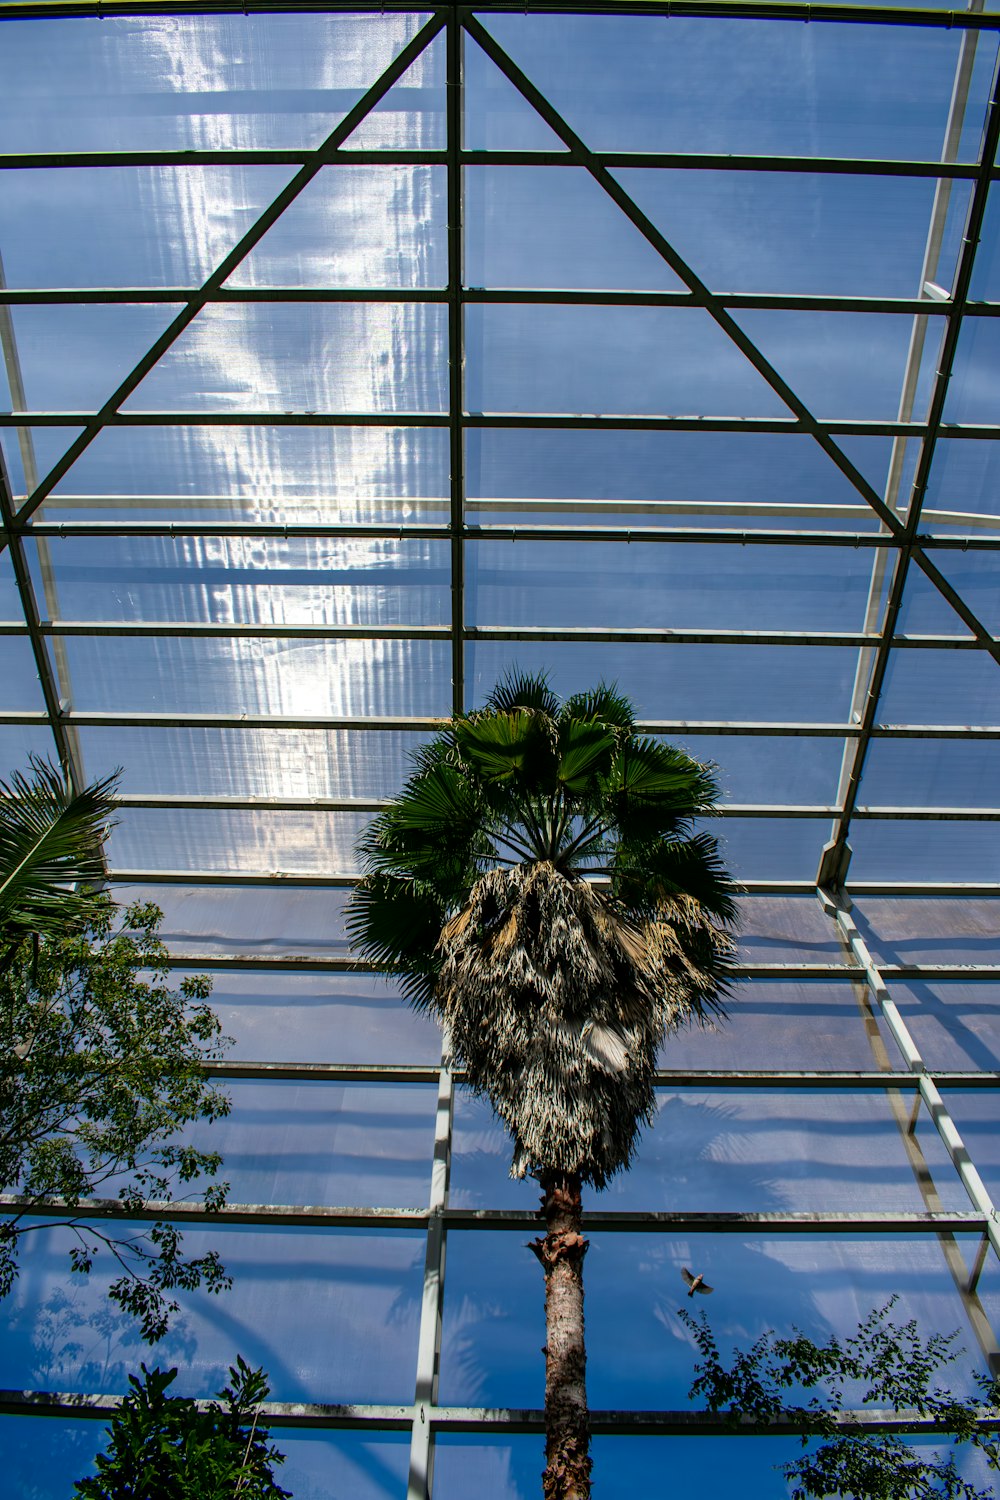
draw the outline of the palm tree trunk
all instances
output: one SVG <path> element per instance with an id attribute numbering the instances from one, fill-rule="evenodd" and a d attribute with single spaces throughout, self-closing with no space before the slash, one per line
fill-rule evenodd
<path id="1" fill-rule="evenodd" d="M 581 1182 L 577 1174 L 542 1173 L 542 1205 L 548 1233 L 530 1245 L 544 1269 L 546 1289 L 546 1381 L 545 1396 L 546 1466 L 543 1476 L 543 1500 L 589 1500 L 591 1492 L 589 1444 L 590 1436 L 585 1377 L 586 1371 L 582 1266 L 589 1242 L 582 1235 Z"/>

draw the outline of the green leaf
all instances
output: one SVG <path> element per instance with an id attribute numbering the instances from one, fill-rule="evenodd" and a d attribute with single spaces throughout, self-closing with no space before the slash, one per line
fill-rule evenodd
<path id="1" fill-rule="evenodd" d="M 486 709 L 491 712 L 508 714 L 524 708 L 552 718 L 559 712 L 559 700 L 549 687 L 547 673 L 533 675 L 520 673 L 517 669 L 510 669 L 500 680 L 486 699 Z"/>
<path id="2" fill-rule="evenodd" d="M 11 942 L 30 932 L 59 936 L 86 924 L 91 896 L 68 889 L 78 883 L 98 883 L 104 881 L 103 847 L 115 805 L 113 794 L 119 772 L 75 792 L 59 770 L 37 757 L 31 757 L 31 778 L 16 772 L 7 783 L 0 781 L 0 940 Z"/>
<path id="3" fill-rule="evenodd" d="M 563 718 L 559 722 L 559 760 L 557 774 L 558 781 L 570 794 L 579 795 L 593 789 L 599 776 L 608 774 L 616 743 L 615 736 L 599 723 Z"/>
<path id="4" fill-rule="evenodd" d="M 488 783 L 513 782 L 519 787 L 534 789 L 551 787 L 556 764 L 552 720 L 535 711 L 517 710 L 512 712 L 474 715 L 457 722 L 454 729 L 455 746 L 463 761 L 480 777 Z"/>
<path id="5" fill-rule="evenodd" d="M 563 705 L 560 715 L 560 719 L 596 720 L 607 726 L 631 734 L 635 728 L 634 709 L 629 699 L 618 692 L 616 685 L 602 683 L 595 689 L 569 697 Z"/>

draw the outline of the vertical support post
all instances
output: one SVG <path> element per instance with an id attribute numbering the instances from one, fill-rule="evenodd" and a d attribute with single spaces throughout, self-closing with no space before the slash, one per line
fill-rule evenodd
<path id="1" fill-rule="evenodd" d="M 465 708 L 465 651 L 464 524 L 465 519 L 464 404 L 463 206 L 461 152 L 463 144 L 463 29 L 460 19 L 454 13 L 448 17 L 446 32 L 447 224 L 449 349 L 449 414 L 450 470 L 452 712 L 459 715 Z"/>
<path id="2" fill-rule="evenodd" d="M 430 1500 L 433 1477 L 434 1441 L 428 1410 L 437 1404 L 441 1340 L 441 1326 L 446 1247 L 443 1211 L 446 1207 L 449 1181 L 453 1111 L 453 1081 L 450 1038 L 444 1034 L 438 1092 L 425 1264 L 419 1334 L 407 1500 Z"/>

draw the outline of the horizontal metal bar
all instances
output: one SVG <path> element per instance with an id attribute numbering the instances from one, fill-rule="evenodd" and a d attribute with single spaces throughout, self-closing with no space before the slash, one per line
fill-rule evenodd
<path id="1" fill-rule="evenodd" d="M 657 1069 L 654 1075 L 654 1085 L 661 1089 L 815 1090 L 845 1092 L 861 1090 L 919 1090 L 918 1074 L 902 1072 L 832 1070 L 828 1071 L 717 1069 Z M 436 1065 L 372 1063 L 260 1062 L 225 1059 L 204 1064 L 202 1070 L 206 1076 L 232 1080 L 371 1083 L 378 1084 L 438 1083 L 440 1068 Z M 927 1071 L 926 1075 L 941 1089 L 1000 1089 L 1000 1072 Z M 458 1084 L 466 1081 L 465 1069 L 455 1068 L 452 1075 Z"/>
<path id="2" fill-rule="evenodd" d="M 292 973 L 382 973 L 380 967 L 366 960 L 348 955 L 250 953 L 245 951 L 232 953 L 199 950 L 188 952 L 175 949 L 164 962 L 172 969 L 239 972 L 276 971 Z M 733 964 L 730 972 L 734 979 L 753 980 L 827 981 L 832 982 L 865 980 L 867 971 L 857 964 L 848 962 L 783 962 L 741 961 Z M 879 966 L 883 978 L 931 982 L 951 980 L 982 982 L 1000 982 L 1000 964 L 899 964 Z M 219 873 L 219 883 L 235 882 L 238 877 Z M 149 883 L 156 883 L 156 872 L 150 872 Z M 345 885 L 356 883 L 348 878 L 343 881 Z M 190 878 L 189 884 L 203 883 Z M 139 883 L 122 879 L 123 884 Z"/>
<path id="3" fill-rule="evenodd" d="M 529 524 L 467 524 L 458 533 L 469 542 L 589 542 L 628 545 L 669 543 L 767 546 L 780 545 L 890 550 L 900 544 L 885 532 L 825 531 L 816 529 L 724 528 L 713 525 L 699 527 L 560 524 Z M 255 539 L 266 537 L 286 539 L 379 539 L 405 541 L 451 538 L 451 530 L 446 524 L 410 523 L 403 525 L 372 524 L 184 521 L 40 521 L 32 518 L 21 528 L 0 528 L 0 537 L 15 535 L 63 539 L 129 537 L 158 539 L 196 537 Z M 982 517 L 982 522 L 996 526 L 996 534 L 922 535 L 919 542 L 924 550 L 1000 550 L 1000 518 Z M 664 514 L 680 512 L 677 504 L 662 502 Z M 862 507 L 842 507 L 844 511 L 861 514 Z M 810 515 L 810 506 L 797 508 L 804 518 Z M 99 505 L 101 500 L 88 497 L 88 504 Z M 553 501 L 551 506 L 556 511 L 564 502 Z M 542 510 L 548 502 L 534 502 Z M 523 502 L 511 501 L 512 509 Z"/>
<path id="4" fill-rule="evenodd" d="M 334 813 L 375 813 L 390 805 L 390 798 L 338 798 L 319 795 L 284 796 L 274 795 L 121 793 L 115 799 L 121 808 L 160 810 L 308 811 Z M 866 806 L 855 809 L 855 818 L 891 821 L 943 821 L 968 822 L 1000 821 L 1000 808 Z M 826 820 L 836 816 L 838 810 L 831 805 L 751 804 L 726 802 L 720 805 L 711 816 L 723 818 Z"/>
<path id="5" fill-rule="evenodd" d="M 450 300 L 446 289 L 420 288 L 260 285 L 219 287 L 204 298 L 206 304 L 369 304 L 444 304 Z M 693 292 L 681 290 L 469 287 L 461 289 L 459 301 L 468 305 L 510 305 L 646 307 L 701 307 Z M 793 294 L 720 291 L 716 294 L 722 306 L 737 310 L 818 311 L 886 315 L 947 317 L 953 311 L 951 301 L 921 297 L 903 298 L 834 294 Z M 188 286 L 0 287 L 0 306 L 105 305 L 181 305 L 198 289 Z M 1000 303 L 982 300 L 965 304 L 962 316 L 1000 317 Z"/>
<path id="6" fill-rule="evenodd" d="M 114 1220 L 138 1223 L 155 1222 L 225 1225 L 267 1224 L 322 1228 L 425 1229 L 432 1211 L 386 1207 L 228 1203 L 211 1211 L 201 1203 L 152 1201 L 139 1210 L 127 1208 L 119 1199 L 87 1199 L 70 1206 L 63 1200 L 51 1199 L 38 1202 L 5 1193 L 0 1195 L 0 1216 L 64 1220 Z M 936 1212 L 796 1212 L 620 1211 L 597 1208 L 584 1210 L 584 1226 L 594 1232 L 761 1233 L 912 1234 L 983 1231 L 987 1216 L 977 1212 L 942 1211 Z M 440 1211 L 445 1227 L 455 1229 L 520 1231 L 536 1229 L 541 1217 L 540 1210 L 499 1210 L 454 1207 Z"/>
<path id="7" fill-rule="evenodd" d="M 594 159 L 606 168 L 746 172 L 780 172 L 973 180 L 984 170 L 994 181 L 1000 174 L 1000 168 L 980 168 L 979 163 L 893 158 L 854 158 L 798 155 L 635 151 L 594 151 Z M 232 148 L 67 151 L 0 153 L 0 171 L 13 170 L 173 167 L 217 165 L 304 165 L 312 153 L 302 149 Z M 329 153 L 327 165 L 447 165 L 448 154 L 446 150 L 401 148 L 355 148 L 346 145 Z M 524 150 L 471 148 L 458 153 L 459 164 L 466 167 L 500 166 L 577 167 L 576 161 L 566 149 Z"/>
<path id="8" fill-rule="evenodd" d="M 521 1433 L 544 1432 L 544 1412 L 539 1409 L 484 1408 L 427 1405 L 417 1407 L 367 1404 L 290 1403 L 267 1401 L 259 1406 L 259 1417 L 268 1428 L 367 1429 L 374 1432 L 409 1430 L 415 1420 L 427 1422 L 437 1433 Z M 802 1429 L 790 1414 L 779 1414 L 763 1427 L 744 1420 L 737 1435 L 722 1414 L 687 1410 L 598 1410 L 588 1412 L 590 1431 L 600 1435 L 696 1436 L 721 1435 L 747 1437 L 793 1433 Z M 107 1421 L 118 1409 L 123 1398 L 119 1394 L 8 1389 L 0 1391 L 0 1414 Z M 907 1411 L 884 1411 L 868 1408 L 839 1412 L 835 1423 L 846 1431 L 928 1433 L 950 1430 L 939 1421 Z M 986 1408 L 974 1424 L 983 1432 L 996 1431 L 1000 1419 Z M 201 1410 L 209 1407 L 206 1399 L 195 1403 Z"/>
<path id="9" fill-rule="evenodd" d="M 453 418 L 460 426 L 471 429 L 657 431 L 687 431 L 809 434 L 809 427 L 795 416 L 783 417 L 617 414 L 466 412 Z M 148 410 L 111 412 L 103 424 L 108 427 L 261 426 L 276 428 L 294 426 L 331 427 L 448 428 L 453 420 L 446 412 L 291 410 L 240 409 L 193 411 Z M 831 435 L 925 437 L 928 431 L 925 423 L 915 422 L 829 419 L 819 425 Z M 96 412 L 34 410 L 0 412 L 0 427 L 82 427 L 94 421 Z M 942 424 L 943 435 L 1000 436 L 1000 426 L 947 428 Z"/>
<path id="10" fill-rule="evenodd" d="M 189 712 L 113 712 L 69 709 L 59 716 L 60 722 L 77 727 L 104 728 L 143 727 L 161 729 L 209 728 L 213 729 L 350 731 L 371 732 L 410 731 L 434 733 L 448 721 L 444 718 L 414 716 L 406 717 L 372 716 L 357 717 L 273 714 L 213 714 Z M 644 733 L 680 737 L 692 735 L 856 739 L 860 728 L 856 724 L 700 720 L 640 720 L 637 727 Z M 871 733 L 878 738 L 895 739 L 1000 740 L 1000 725 L 896 725 L 876 725 Z M 0 710 L 0 726 L 48 725 L 48 718 L 42 710 Z"/>
<path id="11" fill-rule="evenodd" d="M 38 628 L 43 636 L 59 638 L 153 638 L 325 640 L 450 640 L 451 627 L 420 624 L 374 624 L 245 622 L 64 620 L 43 620 Z M 620 643 L 624 644 L 831 647 L 858 649 L 878 643 L 880 636 L 862 632 L 721 630 L 682 628 L 613 628 L 522 626 L 467 626 L 460 634 L 468 642 Z M 893 638 L 893 646 L 930 650 L 984 650 L 988 645 L 972 636 L 906 635 Z M 0 624 L 0 634 L 25 634 L 23 624 Z"/>
<path id="12" fill-rule="evenodd" d="M 520 14 L 694 17 L 806 22 L 994 31 L 1000 29 L 1000 13 L 862 4 L 813 3 L 809 0 L 483 0 L 473 6 L 477 14 L 508 13 Z M 454 5 L 433 0 L 417 5 L 411 0 L 181 0 L 48 0 L 4 0 L 1 14 L 4 18 L 35 19 L 194 14 L 319 13 L 435 14 L 454 10 Z"/>
<path id="13" fill-rule="evenodd" d="M 110 878 L 123 885 L 246 886 L 250 887 L 269 886 L 324 889 L 353 887 L 359 877 L 345 874 L 324 875 L 286 871 L 231 871 L 126 869 L 116 866 Z M 741 892 L 748 895 L 815 895 L 815 883 L 810 880 L 753 880 L 743 879 L 740 884 Z"/>

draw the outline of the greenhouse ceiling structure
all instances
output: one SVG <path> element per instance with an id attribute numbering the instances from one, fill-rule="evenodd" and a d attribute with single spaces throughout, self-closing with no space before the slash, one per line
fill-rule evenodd
<path id="1" fill-rule="evenodd" d="M 122 813 L 108 845 L 112 880 L 161 906 L 176 972 L 212 972 L 215 1004 L 236 1045 L 222 1065 L 234 1112 L 212 1130 L 236 1204 L 208 1224 L 196 1204 L 175 1210 L 194 1246 L 217 1245 L 235 1280 L 227 1295 L 187 1298 L 174 1331 L 153 1356 L 103 1299 L 108 1271 L 67 1278 L 57 1230 L 41 1228 L 0 1316 L 0 1435 L 16 1494 L 64 1497 L 101 1442 L 100 1416 L 141 1360 L 180 1365 L 187 1394 L 211 1395 L 238 1354 L 269 1371 L 285 1482 L 299 1500 L 534 1496 L 541 1466 L 542 1283 L 524 1240 L 537 1224 L 535 1186 L 508 1179 L 509 1143 L 442 1054 L 438 1031 L 353 958 L 342 927 L 360 829 L 405 778 L 411 754 L 445 717 L 478 706 L 505 670 L 545 671 L 560 694 L 616 681 L 646 729 L 717 765 L 725 799 L 711 825 L 744 892 L 739 978 L 726 1025 L 682 1031 L 663 1047 L 658 1116 L 631 1172 L 588 1200 L 587 1312 L 596 1496 L 704 1492 L 704 1474 L 762 1500 L 787 1493 L 773 1467 L 796 1453 L 794 1437 L 729 1437 L 691 1414 L 692 1345 L 677 1316 L 685 1264 L 712 1282 L 711 1322 L 722 1341 L 773 1329 L 844 1334 L 891 1294 L 925 1329 L 960 1330 L 959 1382 L 998 1362 L 1000 1137 L 1000 356 L 999 11 L 778 0 L 646 0 L 453 4 L 4 0 L 0 5 L 0 507 L 0 775 L 38 754 L 61 760 L 80 784 L 122 766 Z"/>

